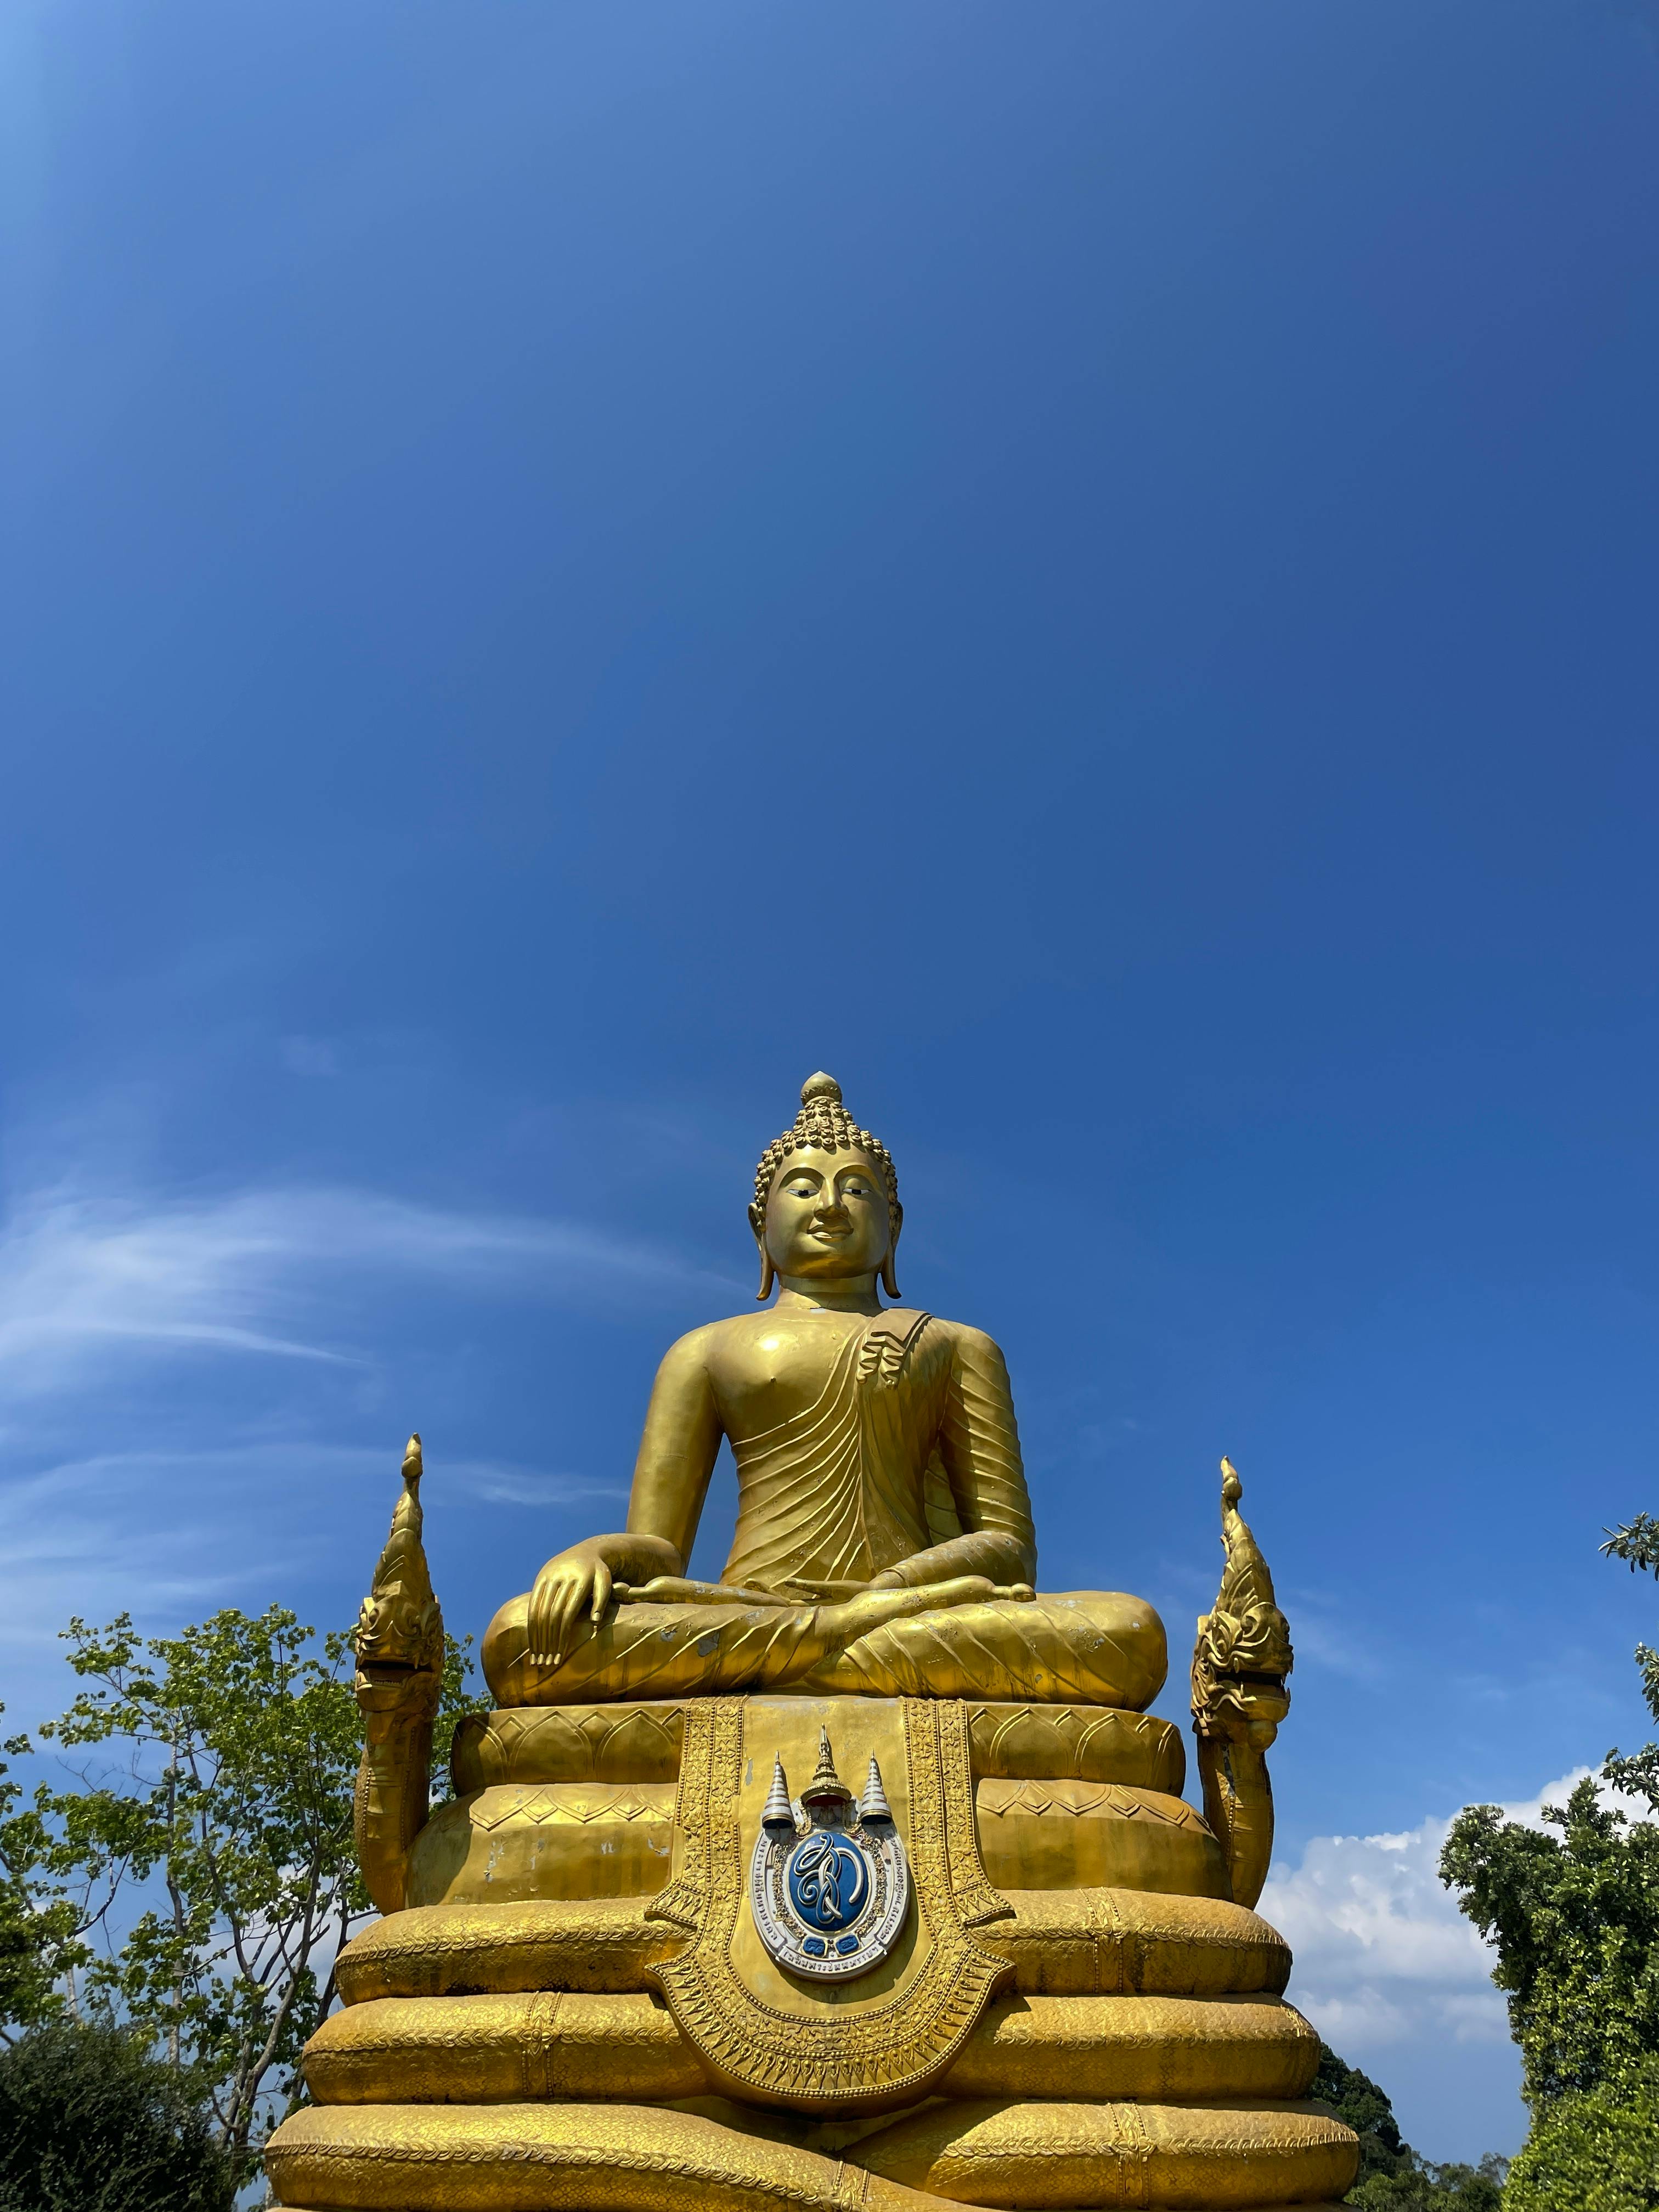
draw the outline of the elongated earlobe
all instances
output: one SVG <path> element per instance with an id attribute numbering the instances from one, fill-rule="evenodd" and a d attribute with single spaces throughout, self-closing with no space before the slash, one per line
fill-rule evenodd
<path id="1" fill-rule="evenodd" d="M 901 1295 L 895 1274 L 895 1255 L 890 1247 L 882 1263 L 881 1279 L 883 1286 L 890 1298 L 896 1302 Z"/>
<path id="2" fill-rule="evenodd" d="M 759 1288 L 757 1293 L 757 1303 L 764 1303 L 771 1295 L 775 1281 L 775 1272 L 771 1256 L 763 1242 L 760 1247 L 761 1273 Z"/>

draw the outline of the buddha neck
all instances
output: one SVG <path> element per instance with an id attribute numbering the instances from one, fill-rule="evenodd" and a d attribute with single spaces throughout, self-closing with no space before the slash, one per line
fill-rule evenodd
<path id="1" fill-rule="evenodd" d="M 872 1316 L 882 1310 L 877 1294 L 876 1276 L 872 1273 L 822 1284 L 809 1278 L 780 1277 L 781 1292 L 774 1311 L 820 1310 Z"/>

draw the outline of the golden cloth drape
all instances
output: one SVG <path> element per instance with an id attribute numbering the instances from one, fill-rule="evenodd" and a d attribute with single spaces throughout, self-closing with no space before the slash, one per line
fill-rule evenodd
<path id="1" fill-rule="evenodd" d="M 968 1529 L 1008 1533 L 1034 1557 L 1035 1538 L 1006 1370 L 997 1346 L 981 1332 L 895 1307 L 848 1333 L 816 1401 L 773 1430 L 731 1439 L 738 1472 L 740 1508 L 723 1583 L 779 1595 L 774 1605 L 622 1603 L 555 1668 L 532 1668 L 527 1658 L 527 1596 L 509 1601 L 489 1626 L 483 1651 L 485 1675 L 499 1705 L 515 1705 L 793 1689 L 817 1693 L 994 1698 L 1146 1707 L 1162 1685 L 1168 1664 L 1162 1622 L 1145 1601 L 1117 1593 L 1050 1594 L 1032 1603 L 988 1601 L 922 1612 L 869 1629 L 848 1624 L 848 1609 L 792 1598 L 791 1582 L 858 1583 Z"/>

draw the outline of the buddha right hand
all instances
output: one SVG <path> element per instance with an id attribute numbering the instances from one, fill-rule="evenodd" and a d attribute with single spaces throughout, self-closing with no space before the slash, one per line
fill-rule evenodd
<path id="1" fill-rule="evenodd" d="M 614 1581 L 619 1577 L 641 1580 L 665 1573 L 678 1573 L 683 1565 L 678 1551 L 664 1539 L 636 1534 L 620 1534 L 586 1539 L 547 1562 L 538 1575 L 530 1595 L 527 1626 L 530 1661 L 538 1667 L 556 1669 L 575 1646 L 600 1626 L 611 1601 Z"/>

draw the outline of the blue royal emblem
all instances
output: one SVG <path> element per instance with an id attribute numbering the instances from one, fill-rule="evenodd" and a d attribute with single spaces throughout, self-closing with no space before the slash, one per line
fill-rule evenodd
<path id="1" fill-rule="evenodd" d="M 826 1730 L 823 1733 L 817 1770 L 797 1805 L 792 1802 L 781 1759 L 775 1760 L 774 1778 L 750 1865 L 750 1901 L 757 1929 L 771 1958 L 794 1973 L 813 1978 L 845 1978 L 864 1972 L 887 1957 L 907 1917 L 909 1888 L 908 1862 L 886 1801 L 878 1765 L 872 1756 L 865 1793 L 860 1801 L 837 1777 Z"/>
<path id="2" fill-rule="evenodd" d="M 788 1853 L 784 1869 L 787 1893 L 799 1917 L 811 1927 L 830 1933 L 842 1933 L 858 1918 L 871 1893 L 871 1866 L 864 1852 L 842 1836 L 817 1830 L 799 1841 Z"/>

